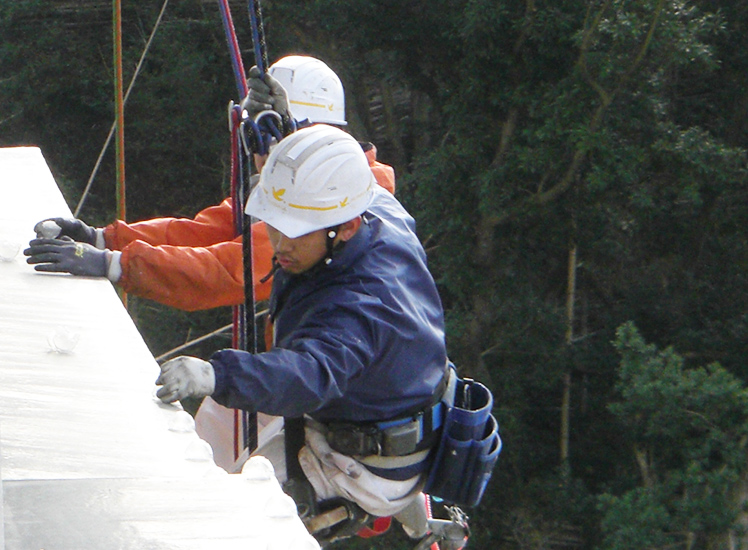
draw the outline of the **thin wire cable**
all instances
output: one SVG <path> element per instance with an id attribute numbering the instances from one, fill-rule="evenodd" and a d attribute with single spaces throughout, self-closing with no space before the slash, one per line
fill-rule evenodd
<path id="1" fill-rule="evenodd" d="M 224 326 L 211 332 L 187 342 L 162 354 L 155 358 L 156 361 L 161 361 L 196 344 L 200 343 L 208 339 L 221 334 L 227 332 L 233 328 L 233 323 Z M 268 313 L 268 309 L 265 309 L 256 313 L 256 319 L 257 319 Z"/>
<path id="2" fill-rule="evenodd" d="M 112 125 L 104 145 L 101 151 L 82 195 L 73 215 L 77 218 L 83 205 L 102 162 L 104 156 L 112 140 L 117 124 L 116 119 Z M 141 69 L 152 42 L 166 10 L 169 0 L 165 0 L 155 24 L 143 51 L 124 97 L 123 103 L 126 104 L 128 98 Z"/>
<path id="3" fill-rule="evenodd" d="M 194 345 L 204 341 L 212 337 L 231 330 L 234 324 L 228 324 L 212 332 L 195 339 L 191 340 L 154 358 L 158 362 L 170 357 L 177 353 Z"/>

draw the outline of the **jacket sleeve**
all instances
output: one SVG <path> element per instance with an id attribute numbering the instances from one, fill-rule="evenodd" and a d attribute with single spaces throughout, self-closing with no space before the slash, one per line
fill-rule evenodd
<path id="1" fill-rule="evenodd" d="M 197 214 L 194 219 L 186 218 L 158 218 L 129 224 L 121 221 L 116 221 L 104 228 L 104 232 L 107 248 L 114 250 L 123 250 L 129 244 L 137 240 L 156 246 L 162 245 L 203 247 L 213 245 L 217 243 L 233 240 L 236 234 L 233 222 L 232 200 L 228 198 L 219 205 L 210 207 Z"/>
<path id="2" fill-rule="evenodd" d="M 122 250 L 121 260 L 122 275 L 118 283 L 125 291 L 179 309 L 192 311 L 244 303 L 243 249 L 242 238 L 232 240 L 204 247 L 162 245 L 154 246 L 138 239 L 130 243 Z M 253 276 L 256 302 L 266 300 L 270 296 L 271 282 L 259 283 L 261 279 L 271 271 L 273 252 L 264 229 L 264 224 L 254 224 L 252 228 L 253 242 Z"/>
<path id="3" fill-rule="evenodd" d="M 372 331 L 365 315 L 361 315 L 356 307 L 338 301 L 335 305 L 329 304 L 300 320 L 301 325 L 288 340 L 285 347 L 277 347 L 270 351 L 256 354 L 227 348 L 213 354 L 210 361 L 214 368 L 216 380 L 213 399 L 224 406 L 282 416 L 294 417 L 313 412 L 345 395 L 351 379 L 356 378 L 372 362 L 375 352 L 371 338 Z M 325 319 L 320 325 L 319 318 Z"/>

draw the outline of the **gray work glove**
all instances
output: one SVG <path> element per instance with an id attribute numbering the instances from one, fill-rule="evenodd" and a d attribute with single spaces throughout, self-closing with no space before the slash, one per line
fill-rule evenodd
<path id="1" fill-rule="evenodd" d="M 215 389 L 215 374 L 212 365 L 208 362 L 198 358 L 186 356 L 181 356 L 161 364 L 161 373 L 155 383 L 162 386 L 157 392 L 157 396 L 165 403 L 171 403 L 189 397 L 205 397 L 211 395 Z"/>
<path id="2" fill-rule="evenodd" d="M 87 243 L 73 241 L 70 237 L 64 237 L 60 239 L 35 239 L 29 242 L 29 247 L 23 251 L 24 255 L 30 257 L 26 260 L 28 264 L 36 264 L 33 269 L 44 272 L 64 272 L 82 276 L 103 277 L 107 276 L 112 255 L 112 251 L 99 249 Z"/>
<path id="3" fill-rule="evenodd" d="M 249 77 L 247 81 L 249 90 L 248 94 L 242 103 L 242 109 L 247 111 L 250 118 L 254 119 L 257 114 L 263 111 L 269 110 L 273 110 L 283 117 L 284 119 L 290 116 L 287 90 L 273 77 L 266 72 L 263 79 L 259 70 L 255 65 L 249 71 Z"/>
<path id="4" fill-rule="evenodd" d="M 39 222 L 34 226 L 34 230 L 38 238 L 54 239 L 60 237 L 69 237 L 74 241 L 96 245 L 97 236 L 96 229 L 89 226 L 80 220 L 73 218 L 61 218 L 60 217 L 46 219 Z"/>

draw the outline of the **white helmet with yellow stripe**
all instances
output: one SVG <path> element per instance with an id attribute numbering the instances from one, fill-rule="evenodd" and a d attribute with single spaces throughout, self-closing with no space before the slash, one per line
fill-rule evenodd
<path id="1" fill-rule="evenodd" d="M 259 181 L 248 200 L 245 212 L 266 223 L 290 238 L 295 238 L 317 230 L 334 227 L 350 220 L 363 213 L 370 205 L 374 192 L 375 180 L 365 155 L 359 143 L 347 133 L 337 128 L 322 124 L 318 124 L 300 130 L 284 138 L 272 149 L 262 170 Z"/>
<path id="2" fill-rule="evenodd" d="M 268 69 L 268 73 L 281 83 L 288 93 L 289 107 L 295 119 L 300 122 L 306 119 L 313 123 L 324 123 L 338 125 L 346 125 L 344 91 L 343 86 L 337 74 L 333 71 L 322 61 L 309 56 L 291 55 L 280 59 Z"/>

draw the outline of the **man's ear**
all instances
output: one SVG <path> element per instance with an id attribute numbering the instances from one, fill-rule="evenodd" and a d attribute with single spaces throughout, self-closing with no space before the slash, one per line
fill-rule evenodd
<path id="1" fill-rule="evenodd" d="M 361 216 L 359 216 L 342 224 L 341 225 L 338 232 L 338 235 L 341 241 L 348 241 L 356 234 L 360 227 L 362 222 Z"/>

